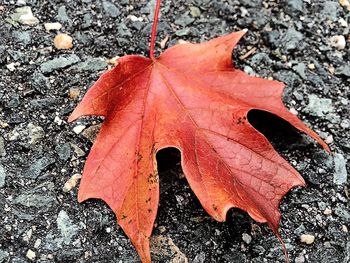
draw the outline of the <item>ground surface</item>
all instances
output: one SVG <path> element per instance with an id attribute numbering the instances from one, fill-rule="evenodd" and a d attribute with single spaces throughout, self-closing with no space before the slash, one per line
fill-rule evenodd
<path id="1" fill-rule="evenodd" d="M 76 187 L 66 193 L 62 189 L 65 183 L 73 174 L 81 173 L 85 159 L 92 144 L 86 136 L 92 134 L 88 127 L 98 124 L 98 119 L 84 119 L 72 124 L 67 124 L 67 117 L 89 87 L 107 67 L 105 60 L 126 54 L 147 54 L 152 15 L 153 1 L 115 0 L 108 2 L 85 0 L 74 1 L 16 0 L 1 0 L 0 8 L 0 262 L 138 262 L 138 258 L 130 242 L 116 224 L 114 215 L 102 201 L 93 200 L 78 205 Z M 159 28 L 159 41 L 169 34 L 168 47 L 181 39 L 197 42 L 245 28 L 250 29 L 234 53 L 235 65 L 249 73 L 280 80 L 286 83 L 285 103 L 329 143 L 334 155 L 329 156 L 309 138 L 294 131 L 287 125 L 265 114 L 252 113 L 250 119 L 261 131 L 265 132 L 280 153 L 298 169 L 307 182 L 307 187 L 290 191 L 281 204 L 282 217 L 281 229 L 292 262 L 350 262 L 350 243 L 348 230 L 350 226 L 349 195 L 349 184 L 346 179 L 350 154 L 350 94 L 349 90 L 350 72 L 350 42 L 342 51 L 330 45 L 330 37 L 337 35 L 349 36 L 350 12 L 336 1 L 321 1 L 202 0 L 174 1 L 164 0 Z M 241 211 L 230 211 L 226 223 L 217 223 L 208 217 L 191 191 L 181 172 L 179 154 L 175 151 L 164 151 L 159 154 L 161 190 L 161 201 L 153 239 L 153 258 L 158 262 L 284 262 L 282 251 L 278 241 L 265 225 L 257 224 Z M 53 47 L 53 39 L 57 31 L 45 32 L 44 22 L 60 22 L 63 26 L 60 32 L 68 32 L 73 37 L 74 48 L 61 52 Z M 37 19 L 32 26 L 16 23 L 17 17 L 10 19 L 16 7 L 28 5 Z M 310 245 L 300 243 L 301 234 L 312 234 L 316 240 Z M 255 54 L 243 59 L 238 59 L 252 48 L 256 49 Z M 77 89 L 81 90 L 79 97 L 74 99 Z"/>

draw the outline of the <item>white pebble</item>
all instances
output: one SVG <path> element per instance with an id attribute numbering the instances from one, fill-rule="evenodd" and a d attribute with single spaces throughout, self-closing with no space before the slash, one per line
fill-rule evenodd
<path id="1" fill-rule="evenodd" d="M 26 254 L 26 257 L 31 260 L 34 260 L 36 256 L 36 253 L 30 249 L 29 249 Z"/>
<path id="2" fill-rule="evenodd" d="M 323 213 L 324 215 L 328 215 L 327 216 L 332 214 L 332 210 L 328 208 L 326 208 Z"/>
<path id="3" fill-rule="evenodd" d="M 304 234 L 300 236 L 300 240 L 301 242 L 309 245 L 314 243 L 315 237 L 315 236 L 308 234 Z"/>
<path id="4" fill-rule="evenodd" d="M 342 50 L 344 49 L 346 45 L 346 41 L 344 36 L 342 35 L 335 35 L 337 36 L 333 36 L 330 38 L 330 42 L 331 46 L 337 48 L 338 50 Z"/>
<path id="5" fill-rule="evenodd" d="M 330 144 L 334 142 L 333 136 L 331 135 L 330 135 L 326 137 L 325 142 L 328 144 Z"/>
<path id="6" fill-rule="evenodd" d="M 83 125 L 77 125 L 79 126 L 75 126 L 73 129 L 73 130 L 76 134 L 80 134 L 85 128 L 87 126 Z"/>
<path id="7" fill-rule="evenodd" d="M 39 248 L 39 247 L 41 243 L 41 239 L 37 239 L 34 244 L 34 248 L 37 248 L 35 249 Z"/>
<path id="8" fill-rule="evenodd" d="M 247 244 L 250 244 L 252 240 L 252 238 L 249 234 L 245 233 L 243 233 L 242 236 L 243 241 Z"/>
<path id="9" fill-rule="evenodd" d="M 63 188 L 63 192 L 68 192 L 73 188 L 75 187 L 78 181 L 82 177 L 81 174 L 74 174 L 65 184 Z"/>
<path id="10" fill-rule="evenodd" d="M 58 117 L 60 116 L 56 116 L 54 119 L 54 122 L 59 125 L 61 125 L 63 121 L 63 120 Z"/>
<path id="11" fill-rule="evenodd" d="M 56 22 L 52 23 L 45 23 L 44 26 L 46 31 L 48 32 L 52 30 L 59 30 L 63 27 L 62 26 L 60 23 Z"/>

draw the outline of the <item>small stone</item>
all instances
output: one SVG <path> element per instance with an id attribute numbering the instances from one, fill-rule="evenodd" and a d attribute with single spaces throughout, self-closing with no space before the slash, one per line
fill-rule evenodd
<path id="1" fill-rule="evenodd" d="M 344 129 L 349 129 L 350 127 L 350 120 L 346 119 L 345 119 L 341 121 L 340 126 L 341 127 Z"/>
<path id="2" fill-rule="evenodd" d="M 74 127 L 73 130 L 76 134 L 80 134 L 85 128 L 87 126 L 83 125 L 78 125 Z"/>
<path id="3" fill-rule="evenodd" d="M 30 165 L 28 169 L 24 174 L 23 176 L 27 178 L 36 179 L 40 176 L 42 172 L 46 170 L 49 166 L 55 162 L 56 161 L 52 158 L 47 156 L 45 156 L 41 158 L 36 160 Z"/>
<path id="4" fill-rule="evenodd" d="M 339 4 L 344 7 L 350 7 L 350 1 L 348 0 L 339 0 Z"/>
<path id="5" fill-rule="evenodd" d="M 73 100 L 75 100 L 79 97 L 80 93 L 80 89 L 78 88 L 70 88 L 69 93 L 69 98 Z"/>
<path id="6" fill-rule="evenodd" d="M 328 208 L 326 208 L 323 213 L 324 215 L 328 216 L 332 214 L 332 210 Z"/>
<path id="7" fill-rule="evenodd" d="M 106 61 L 100 58 L 95 58 L 89 57 L 84 61 L 77 64 L 71 67 L 71 69 L 76 71 L 95 72 L 103 70 L 107 67 L 107 65 Z"/>
<path id="8" fill-rule="evenodd" d="M 339 21 L 339 23 L 342 27 L 347 28 L 348 26 L 348 25 L 347 21 L 343 18 L 339 18 L 338 23 Z"/>
<path id="9" fill-rule="evenodd" d="M 299 46 L 300 48 L 300 43 L 301 43 L 304 37 L 303 34 L 293 28 L 289 28 L 283 36 L 280 41 L 280 44 L 285 52 L 286 51 L 297 49 Z"/>
<path id="10" fill-rule="evenodd" d="M 56 17 L 57 20 L 63 23 L 70 25 L 72 25 L 72 21 L 67 14 L 66 10 L 66 6 L 63 5 L 58 8 L 58 13 Z"/>
<path id="11" fill-rule="evenodd" d="M 300 240 L 301 242 L 309 245 L 313 244 L 315 240 L 315 236 L 308 234 L 304 234 L 300 236 Z"/>
<path id="12" fill-rule="evenodd" d="M 341 50 L 345 49 L 346 43 L 345 37 L 342 35 L 335 35 L 337 36 L 332 36 L 330 39 L 330 43 L 332 47 L 334 47 L 339 50 Z"/>
<path id="13" fill-rule="evenodd" d="M 25 6 L 26 4 L 26 0 L 17 0 L 16 5 L 17 6 Z"/>
<path id="14" fill-rule="evenodd" d="M 70 158 L 71 154 L 71 148 L 69 143 L 66 143 L 62 144 L 58 144 L 55 148 L 56 152 L 58 155 L 60 160 L 65 161 L 66 161 Z"/>
<path id="15" fill-rule="evenodd" d="M 61 120 L 59 116 L 57 116 L 54 118 L 54 122 L 59 125 L 61 125 L 63 121 L 62 118 Z"/>
<path id="16" fill-rule="evenodd" d="M 1 136 L 0 137 L 0 157 L 2 157 L 6 156 L 6 151 L 4 138 Z"/>
<path id="17" fill-rule="evenodd" d="M 332 144 L 334 141 L 333 137 L 334 136 L 330 135 L 325 138 L 325 142 L 328 144 Z"/>
<path id="18" fill-rule="evenodd" d="M 99 125 L 94 125 L 87 128 L 82 132 L 82 135 L 86 138 L 91 142 L 94 143 L 95 140 L 99 131 L 100 131 L 101 125 L 102 124 L 97 124 Z"/>
<path id="19" fill-rule="evenodd" d="M 344 233 L 348 233 L 348 229 L 346 225 L 342 225 L 342 230 Z"/>
<path id="20" fill-rule="evenodd" d="M 34 260 L 36 256 L 36 253 L 30 249 L 29 249 L 26 254 L 26 257 L 31 260 Z"/>
<path id="21" fill-rule="evenodd" d="M 190 9 L 190 13 L 192 17 L 199 17 L 201 14 L 201 12 L 199 8 L 194 6 L 191 6 Z"/>
<path id="22" fill-rule="evenodd" d="M 77 184 L 78 182 L 81 178 L 82 177 L 81 174 L 74 174 L 65 184 L 64 183 L 63 192 L 68 192 L 72 190 Z"/>
<path id="23" fill-rule="evenodd" d="M 56 49 L 71 49 L 73 46 L 73 39 L 68 34 L 60 33 L 61 34 L 57 34 L 54 39 L 54 45 Z"/>
<path id="24" fill-rule="evenodd" d="M 17 43 L 21 43 L 25 46 L 29 45 L 31 42 L 31 35 L 29 31 L 13 31 L 12 34 L 12 36 Z"/>
<path id="25" fill-rule="evenodd" d="M 62 26 L 59 22 L 56 22 L 52 23 L 45 23 L 44 26 L 46 31 L 49 32 L 52 30 L 59 30 L 63 27 Z"/>
<path id="26" fill-rule="evenodd" d="M 341 185 L 346 183 L 347 182 L 347 178 L 346 161 L 343 155 L 338 153 L 337 152 L 334 156 L 334 166 L 333 183 L 337 185 Z"/>
<path id="27" fill-rule="evenodd" d="M 0 262 L 5 262 L 5 260 L 9 257 L 9 253 L 6 251 L 0 248 Z"/>
<path id="28" fill-rule="evenodd" d="M 12 72 L 15 71 L 17 63 L 13 63 L 15 62 L 8 64 L 7 63 L 6 67 L 8 70 Z"/>
<path id="29" fill-rule="evenodd" d="M 350 220 L 350 214 L 347 210 L 340 207 L 336 207 L 334 210 L 334 214 L 348 221 Z"/>
<path id="30" fill-rule="evenodd" d="M 308 66 L 309 69 L 311 70 L 315 70 L 315 68 L 316 68 L 314 63 L 310 63 Z"/>
<path id="31" fill-rule="evenodd" d="M 305 109 L 305 112 L 309 113 L 311 115 L 318 117 L 323 117 L 328 113 L 333 111 L 334 109 L 332 105 L 332 100 L 327 98 L 320 98 L 317 96 L 313 94 L 312 94 L 308 96 L 309 98 L 309 103 Z"/>
<path id="32" fill-rule="evenodd" d="M 33 123 L 29 123 L 27 127 L 29 139 L 29 141 L 28 143 L 33 145 L 39 143 L 45 137 L 45 133 L 42 127 L 34 125 Z"/>
<path id="33" fill-rule="evenodd" d="M 245 233 L 242 234 L 242 239 L 246 244 L 250 244 L 252 240 L 252 238 L 249 234 Z"/>
<path id="34" fill-rule="evenodd" d="M 39 20 L 35 17 L 34 16 L 30 7 L 29 6 L 26 6 L 18 8 L 15 9 L 15 13 L 11 15 L 11 18 L 12 20 L 21 24 L 33 26 L 37 25 L 39 22 Z"/>
<path id="35" fill-rule="evenodd" d="M 107 15 L 113 18 L 114 18 L 118 17 L 121 13 L 119 9 L 112 3 L 107 1 L 103 1 L 102 4 L 104 10 Z"/>
<path id="36" fill-rule="evenodd" d="M 63 243 L 67 245 L 69 245 L 72 241 L 73 238 L 77 233 L 79 229 L 78 226 L 75 225 L 69 217 L 67 213 L 63 210 L 61 210 L 58 215 L 57 220 L 57 226 L 60 232 L 63 239 Z"/>
<path id="37" fill-rule="evenodd" d="M 109 64 L 114 65 L 114 66 L 118 65 L 119 61 L 118 63 L 118 58 L 119 60 L 120 56 L 116 56 L 112 58 L 107 60 L 106 62 Z"/>
<path id="38" fill-rule="evenodd" d="M 295 258 L 295 263 L 304 263 L 305 262 L 305 258 L 304 255 L 301 254 L 299 255 Z"/>
<path id="39" fill-rule="evenodd" d="M 5 169 L 1 164 L 0 162 L 0 188 L 2 188 L 5 184 L 6 175 L 6 171 Z"/>
<path id="40" fill-rule="evenodd" d="M 34 244 L 34 248 L 38 249 L 41 243 L 41 239 L 37 239 Z"/>
<path id="41" fill-rule="evenodd" d="M 66 68 L 67 67 L 76 63 L 80 61 L 80 59 L 77 55 L 73 54 L 69 55 L 64 55 L 45 62 L 40 65 L 40 68 L 43 73 L 50 73 L 58 69 Z"/>

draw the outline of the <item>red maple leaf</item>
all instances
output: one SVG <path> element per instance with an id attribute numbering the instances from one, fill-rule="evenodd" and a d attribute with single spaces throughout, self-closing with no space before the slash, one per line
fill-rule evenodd
<path id="1" fill-rule="evenodd" d="M 78 196 L 79 203 L 92 197 L 104 200 L 116 214 L 118 223 L 129 237 L 137 250 L 143 262 L 151 262 L 149 241 L 157 212 L 159 200 L 159 187 L 156 158 L 157 150 L 173 146 L 181 151 L 182 167 L 190 186 L 207 212 L 218 221 L 224 221 L 228 210 L 233 207 L 239 208 L 245 211 L 255 220 L 262 223 L 267 223 L 280 240 L 278 229 L 280 219 L 279 204 L 284 195 L 293 187 L 304 185 L 304 181 L 297 171 L 284 160 L 273 148 L 266 138 L 248 122 L 247 115 L 250 110 L 255 109 L 270 112 L 284 119 L 301 131 L 311 136 L 327 150 L 327 146 L 317 135 L 286 109 L 281 100 L 284 85 L 279 82 L 249 76 L 232 66 L 231 51 L 245 32 L 241 31 L 217 38 L 201 44 L 181 44 L 168 49 L 157 58 L 153 57 L 153 47 L 157 17 L 156 15 L 151 44 L 151 58 L 139 56 L 125 56 L 119 59 L 117 66 L 103 74 L 88 92 L 69 118 L 72 121 L 83 115 L 99 115 L 105 118 L 99 134 L 92 148 L 85 165 Z M 158 0 L 156 14 L 160 9 Z"/>

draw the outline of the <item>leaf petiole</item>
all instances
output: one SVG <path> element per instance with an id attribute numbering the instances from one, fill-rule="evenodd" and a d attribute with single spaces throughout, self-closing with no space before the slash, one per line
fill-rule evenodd
<path id="1" fill-rule="evenodd" d="M 156 36 L 157 30 L 158 19 L 160 8 L 161 0 L 157 0 L 154 15 L 154 17 L 152 29 L 150 44 L 150 58 L 153 60 L 155 60 L 154 53 L 154 49 Z"/>

